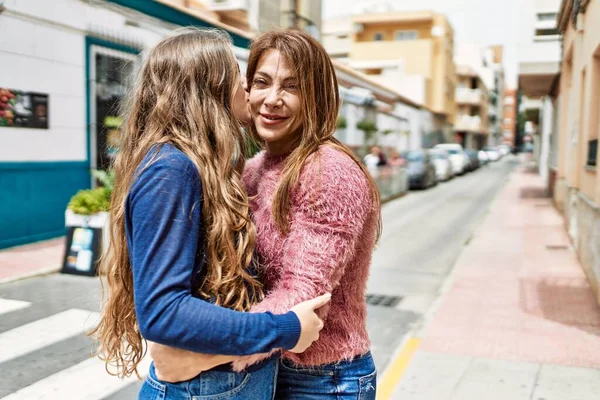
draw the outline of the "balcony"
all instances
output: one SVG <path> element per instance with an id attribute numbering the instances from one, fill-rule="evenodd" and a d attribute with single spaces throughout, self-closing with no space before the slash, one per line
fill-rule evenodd
<path id="1" fill-rule="evenodd" d="M 377 60 L 379 61 L 402 60 L 404 67 L 404 73 L 424 75 L 429 78 L 432 70 L 434 50 L 433 41 L 424 39 L 409 41 L 375 41 L 353 42 L 351 48 L 351 54 L 350 58 L 354 61 L 370 61 Z"/>
<path id="2" fill-rule="evenodd" d="M 456 92 L 455 100 L 457 104 L 481 105 L 482 101 L 482 95 L 480 89 L 458 88 L 457 87 Z"/>
<path id="3" fill-rule="evenodd" d="M 248 12 L 250 7 L 250 0 L 209 0 L 207 3 L 208 8 L 212 11 L 218 12 L 233 11 L 237 11 Z"/>
<path id="4" fill-rule="evenodd" d="M 454 127 L 454 131 L 462 131 L 480 133 L 488 133 L 484 129 L 481 118 L 480 116 L 461 115 L 457 117 Z"/>

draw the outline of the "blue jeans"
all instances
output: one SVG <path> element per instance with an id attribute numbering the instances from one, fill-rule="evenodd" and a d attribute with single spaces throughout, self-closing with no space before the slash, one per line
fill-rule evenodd
<path id="1" fill-rule="evenodd" d="M 357 357 L 350 361 L 346 361 L 314 367 L 303 367 L 295 366 L 288 361 L 281 359 L 277 381 L 276 400 L 316 400 L 325 399 L 348 400 L 376 400 L 376 370 L 370 351 L 365 354 Z"/>
<path id="2" fill-rule="evenodd" d="M 266 363 L 262 368 L 250 373 L 245 372 L 241 373 L 213 370 L 204 372 L 191 380 L 177 383 L 170 383 L 159 381 L 156 376 L 154 364 L 151 364 L 150 371 L 138 394 L 138 400 L 227 400 L 234 399 L 274 400 L 278 363 L 278 359 L 276 358 Z"/>

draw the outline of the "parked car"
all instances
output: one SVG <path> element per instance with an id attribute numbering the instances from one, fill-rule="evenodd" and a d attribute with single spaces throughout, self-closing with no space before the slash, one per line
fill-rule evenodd
<path id="1" fill-rule="evenodd" d="M 421 188 L 423 189 L 437 184 L 435 167 L 427 151 L 423 150 L 418 150 L 414 151 L 404 152 L 403 157 L 407 162 L 407 169 L 409 177 L 409 184 L 410 188 Z"/>
<path id="2" fill-rule="evenodd" d="M 504 156 L 510 153 L 511 153 L 512 148 L 507 144 L 502 144 L 497 147 L 501 155 Z"/>
<path id="3" fill-rule="evenodd" d="M 482 150 L 481 149 L 478 153 L 478 158 L 480 162 L 480 165 L 484 165 L 488 163 L 489 163 L 490 160 L 488 155 L 486 151 Z"/>
<path id="4" fill-rule="evenodd" d="M 501 158 L 501 154 L 496 147 L 490 146 L 488 146 L 483 149 L 488 155 L 489 159 L 494 162 L 499 160 Z"/>
<path id="5" fill-rule="evenodd" d="M 464 152 L 462 145 L 458 144 L 439 144 L 434 147 L 436 149 L 441 149 L 446 150 L 449 154 L 451 165 L 452 163 L 453 173 L 456 175 L 460 175 L 466 172 L 467 163 L 469 161 L 467 156 Z"/>
<path id="6" fill-rule="evenodd" d="M 450 161 L 449 155 L 447 151 L 442 149 L 430 149 L 429 153 L 435 168 L 436 173 L 436 177 L 438 181 L 445 181 L 451 179 L 454 175 L 452 165 Z"/>
<path id="7" fill-rule="evenodd" d="M 469 159 L 469 171 L 473 171 L 479 168 L 480 166 L 480 162 L 478 156 L 478 151 L 470 149 L 468 149 L 464 151 L 467 155 Z"/>

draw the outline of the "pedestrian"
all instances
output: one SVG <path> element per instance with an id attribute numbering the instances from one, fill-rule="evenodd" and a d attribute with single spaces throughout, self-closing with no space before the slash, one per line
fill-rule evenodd
<path id="1" fill-rule="evenodd" d="M 191 396 L 217 396 L 223 399 L 273 399 L 277 359 L 267 359 L 242 373 L 233 372 L 230 363 L 209 369 L 228 360 L 223 354 L 242 356 L 282 349 L 293 352 L 303 352 L 317 337 L 323 323 L 313 310 L 328 302 L 327 295 L 293 306 L 275 313 L 245 313 L 263 296 L 262 287 L 251 268 L 256 235 L 241 177 L 245 161 L 240 120 L 248 118 L 246 97 L 230 38 L 221 32 L 186 29 L 161 41 L 150 51 L 141 68 L 136 85 L 130 96 L 126 121 L 123 127 L 121 149 L 115 163 L 116 179 L 110 214 L 111 247 L 103 263 L 108 295 L 99 324 L 92 333 L 100 340 L 99 354 L 116 375 L 127 376 L 134 373 L 145 352 L 144 339 L 181 349 L 212 354 L 199 369 L 208 371 L 195 378 L 176 384 L 162 382 L 152 366 L 139 394 L 139 399 L 187 399 Z"/>
<path id="2" fill-rule="evenodd" d="M 271 31 L 260 36 L 252 43 L 247 70 L 250 109 L 254 123 L 249 129 L 264 145 L 265 149 L 245 165 L 244 179 L 257 229 L 257 249 L 265 281 L 266 297 L 252 311 L 270 311 L 276 314 L 284 312 L 290 305 L 323 292 L 332 292 L 331 304 L 317 312 L 326 322 L 319 339 L 301 355 L 284 350 L 279 365 L 276 399 L 330 399 L 349 398 L 375 399 L 376 373 L 366 327 L 366 305 L 364 297 L 372 252 L 381 230 L 379 193 L 369 173 L 352 152 L 334 137 L 340 101 L 335 70 L 324 48 L 308 34 L 298 31 Z M 153 356 L 161 359 L 174 378 L 179 373 L 189 374 L 195 359 L 201 362 L 203 355 L 190 353 L 170 355 L 168 349 L 163 348 Z M 235 369 L 242 370 L 270 355 L 264 354 L 237 358 L 234 362 Z"/>
<path id="3" fill-rule="evenodd" d="M 377 146 L 372 146 L 369 153 L 365 156 L 363 160 L 365 165 L 370 169 L 375 168 L 379 166 L 381 161 L 381 155 L 380 157 L 381 149 Z"/>

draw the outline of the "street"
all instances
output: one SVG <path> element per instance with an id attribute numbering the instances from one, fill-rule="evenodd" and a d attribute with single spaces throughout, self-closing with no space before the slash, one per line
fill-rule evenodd
<path id="1" fill-rule="evenodd" d="M 506 159 L 428 190 L 412 192 L 383 206 L 384 233 L 374 256 L 368 291 L 369 312 L 368 323 L 374 356 L 381 376 L 407 332 L 420 326 L 426 313 L 438 297 L 441 288 L 461 250 L 477 227 L 495 195 L 502 186 L 516 163 L 513 159 Z M 124 381 L 106 375 L 102 361 L 90 357 L 93 349 L 92 341 L 81 333 L 94 324 L 99 309 L 100 291 L 98 280 L 91 278 L 55 274 L 7 284 L 0 286 L 0 363 L 0 398 L 10 399 L 37 398 L 43 393 L 49 398 L 131 399 L 135 397 L 140 384 L 134 377 Z"/>

